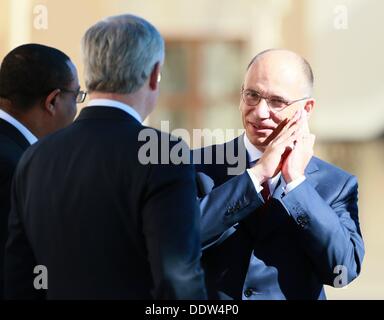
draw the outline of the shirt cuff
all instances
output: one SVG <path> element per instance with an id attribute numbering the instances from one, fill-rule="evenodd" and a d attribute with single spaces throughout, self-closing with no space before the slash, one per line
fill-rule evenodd
<path id="1" fill-rule="evenodd" d="M 304 176 L 302 176 L 292 181 L 285 186 L 284 191 L 286 195 L 288 193 L 298 186 L 304 181 L 306 180 L 306 177 Z"/>
<path id="2" fill-rule="evenodd" d="M 260 184 L 260 183 L 254 174 L 251 169 L 248 169 L 246 170 L 250 177 L 252 181 L 257 193 L 260 193 L 261 192 L 263 188 Z"/>

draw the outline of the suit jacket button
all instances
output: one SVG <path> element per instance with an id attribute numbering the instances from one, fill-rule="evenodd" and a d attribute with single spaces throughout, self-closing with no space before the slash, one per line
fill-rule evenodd
<path id="1" fill-rule="evenodd" d="M 305 214 L 301 214 L 303 215 L 299 215 L 297 219 L 298 224 L 302 227 L 304 227 L 308 224 L 309 220 L 307 215 Z"/>
<path id="2" fill-rule="evenodd" d="M 253 292 L 253 290 L 249 288 L 245 290 L 244 293 L 245 297 L 249 298 L 252 294 Z"/>
<path id="3" fill-rule="evenodd" d="M 234 208 L 233 207 L 229 207 L 225 213 L 225 216 L 229 216 L 230 215 L 234 212 Z"/>

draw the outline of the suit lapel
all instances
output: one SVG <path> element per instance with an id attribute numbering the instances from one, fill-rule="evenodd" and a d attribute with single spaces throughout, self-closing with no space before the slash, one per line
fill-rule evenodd
<path id="1" fill-rule="evenodd" d="M 237 144 L 238 153 L 244 157 L 245 157 L 246 169 L 250 168 L 250 158 L 245 146 L 244 141 L 244 134 L 246 133 L 243 133 L 243 134 L 236 138 L 235 140 Z"/>
<path id="2" fill-rule="evenodd" d="M 243 174 L 249 164 L 248 157 L 245 146 L 243 142 L 243 137 L 242 135 L 224 144 L 216 145 L 211 146 L 212 150 L 212 162 L 207 163 L 204 154 L 206 149 L 199 149 L 198 152 L 202 153 L 201 158 L 204 164 L 202 170 L 204 172 L 214 179 L 216 187 L 236 176 Z"/>
<path id="3" fill-rule="evenodd" d="M 283 179 L 281 175 L 277 183 L 273 193 L 272 196 L 273 198 L 280 199 L 284 192 L 283 189 L 283 184 L 282 179 Z"/>
<path id="4" fill-rule="evenodd" d="M 312 157 L 305 171 L 305 174 L 306 178 L 311 185 L 315 188 L 317 187 L 318 183 L 316 179 L 314 179 L 313 174 L 319 170 L 319 169 L 315 162 L 313 157 Z"/>

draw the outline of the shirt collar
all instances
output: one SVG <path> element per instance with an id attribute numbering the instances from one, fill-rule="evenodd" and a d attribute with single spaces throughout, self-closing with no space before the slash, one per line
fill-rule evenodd
<path id="1" fill-rule="evenodd" d="M 256 148 L 250 141 L 245 132 L 244 137 L 244 144 L 249 157 L 249 162 L 253 162 L 259 159 L 260 159 L 263 154 L 263 152 Z M 272 178 L 268 180 L 268 182 L 271 194 L 273 194 L 274 191 L 281 176 L 281 172 L 280 172 Z M 283 178 L 282 181 L 282 186 L 285 186 L 285 182 Z"/>
<path id="2" fill-rule="evenodd" d="M 124 111 L 133 117 L 142 124 L 142 120 L 140 115 L 135 109 L 130 106 L 119 101 L 108 99 L 94 99 L 90 101 L 89 101 L 87 105 L 88 107 L 95 106 L 112 107 L 117 108 Z"/>
<path id="3" fill-rule="evenodd" d="M 256 148 L 250 141 L 245 132 L 244 137 L 244 143 L 247 153 L 249 157 L 249 162 L 253 162 L 261 158 L 263 152 Z"/>
<path id="4" fill-rule="evenodd" d="M 36 136 L 20 122 L 2 109 L 0 109 L 0 118 L 4 120 L 16 128 L 27 140 L 31 145 L 35 143 L 38 140 Z"/>

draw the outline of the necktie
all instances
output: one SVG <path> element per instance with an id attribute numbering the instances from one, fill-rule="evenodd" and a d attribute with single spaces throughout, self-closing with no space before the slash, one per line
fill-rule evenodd
<path id="1" fill-rule="evenodd" d="M 270 199 L 271 195 L 270 196 L 270 191 L 269 187 L 268 180 L 261 184 L 261 185 L 263 188 L 261 192 L 261 194 L 263 198 L 265 203 Z M 259 160 L 253 160 L 255 161 L 250 161 L 248 164 L 248 168 L 252 168 L 256 163 Z"/>
<path id="2" fill-rule="evenodd" d="M 268 180 L 267 180 L 260 185 L 263 187 L 263 188 L 261 192 L 261 194 L 263 198 L 265 203 L 269 200 L 271 196 L 269 187 Z"/>

